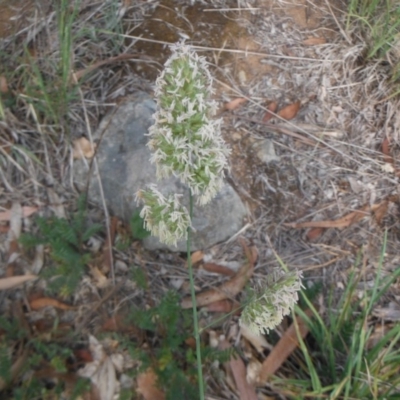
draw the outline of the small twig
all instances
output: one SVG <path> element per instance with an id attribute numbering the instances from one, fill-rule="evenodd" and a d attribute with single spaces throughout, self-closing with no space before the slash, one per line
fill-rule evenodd
<path id="1" fill-rule="evenodd" d="M 91 308 L 77 327 L 75 328 L 76 332 L 80 332 L 83 328 L 88 322 L 92 316 L 101 306 L 103 304 L 119 291 L 120 288 L 124 285 L 124 281 L 120 282 L 111 289 L 96 305 Z"/>
<path id="2" fill-rule="evenodd" d="M 96 175 L 98 179 L 99 189 L 105 216 L 106 223 L 107 237 L 111 237 L 110 218 L 108 210 L 105 199 L 104 192 L 99 169 L 96 157 L 96 153 L 92 160 Z M 83 94 L 80 86 L 78 86 L 78 90 L 80 95 L 81 100 L 88 134 L 91 143 L 93 146 L 93 139 L 89 120 Z M 115 274 L 114 267 L 112 249 L 111 245 L 109 248 L 109 255 L 111 275 L 114 286 L 115 284 Z M 75 74 L 73 73 L 73 77 L 76 83 L 78 83 L 78 81 Z"/>
<path id="3" fill-rule="evenodd" d="M 333 11 L 328 0 L 325 0 L 326 3 L 332 16 L 335 21 L 335 22 L 343 36 L 350 45 L 352 45 L 352 43 L 348 36 L 341 26 L 334 13 L 333 12 Z"/>
<path id="4" fill-rule="evenodd" d="M 276 54 L 271 54 L 263 52 L 258 52 L 246 50 L 238 49 L 234 49 L 211 47 L 199 46 L 191 45 L 191 48 L 202 51 L 211 51 L 226 52 L 236 54 L 242 54 L 249 55 L 258 56 L 266 58 L 267 57 L 281 59 L 295 60 L 300 61 L 307 61 L 320 63 L 331 62 L 343 62 L 343 60 L 322 60 L 313 58 L 288 56 Z M 175 44 L 160 40 L 145 38 L 139 36 L 135 36 L 117 33 L 105 30 L 100 30 L 100 32 L 105 33 L 111 35 L 115 35 L 127 38 L 145 42 L 160 44 L 169 46 Z"/>
<path id="5" fill-rule="evenodd" d="M 266 126 L 268 129 L 293 137 L 302 141 L 306 144 L 314 147 L 318 145 L 319 144 L 315 141 L 311 139 L 305 137 L 297 133 L 288 130 L 284 128 L 277 125 L 271 124 L 257 119 L 240 116 L 236 116 L 236 117 L 246 121 Z"/>

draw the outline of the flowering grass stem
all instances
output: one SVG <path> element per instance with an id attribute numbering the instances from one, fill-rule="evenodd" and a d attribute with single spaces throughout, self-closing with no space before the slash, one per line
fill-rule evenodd
<path id="1" fill-rule="evenodd" d="M 191 296 L 192 300 L 193 318 L 194 333 L 196 342 L 196 350 L 197 368 L 198 380 L 199 392 L 200 400 L 204 400 L 205 396 L 204 391 L 204 385 L 202 368 L 201 347 L 201 341 L 198 323 L 197 308 L 196 301 L 196 297 L 194 285 L 194 278 L 192 262 L 191 255 L 191 226 L 188 226 L 187 231 L 187 258 L 189 275 Z M 189 187 L 189 210 L 190 220 L 193 216 L 193 196 L 192 191 Z"/>

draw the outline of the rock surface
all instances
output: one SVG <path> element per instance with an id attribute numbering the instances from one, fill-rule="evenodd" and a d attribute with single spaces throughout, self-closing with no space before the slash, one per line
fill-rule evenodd
<path id="1" fill-rule="evenodd" d="M 160 181 L 156 180 L 156 166 L 150 163 L 150 151 L 146 145 L 148 139 L 146 135 L 153 121 L 152 116 L 156 109 L 156 105 L 149 95 L 139 91 L 134 97 L 125 102 L 103 119 L 99 127 L 93 136 L 98 145 L 97 158 L 99 173 L 106 203 L 111 214 L 115 215 L 128 222 L 138 207 L 135 201 L 135 193 L 140 189 L 151 183 L 157 183 L 158 188 L 165 196 L 169 193 L 178 193 L 187 194 L 187 189 L 178 178 L 172 177 Z M 194 207 L 193 225 L 196 231 L 193 235 L 192 250 L 204 249 L 229 238 L 237 232 L 242 226 L 243 218 L 247 215 L 247 210 L 237 194 L 230 185 L 225 184 L 219 194 L 207 205 L 203 207 Z M 98 177 L 95 173 L 95 167 L 89 175 L 89 162 L 85 160 L 76 160 L 74 166 L 74 181 L 80 191 L 86 190 L 89 178 L 89 200 L 101 206 L 101 194 Z M 149 237 L 144 240 L 144 245 L 149 249 L 167 249 L 173 251 L 186 252 L 186 242 L 180 242 L 177 247 L 164 245 L 156 237 Z M 187 196 L 183 196 L 182 200 L 183 204 L 188 205 Z"/>

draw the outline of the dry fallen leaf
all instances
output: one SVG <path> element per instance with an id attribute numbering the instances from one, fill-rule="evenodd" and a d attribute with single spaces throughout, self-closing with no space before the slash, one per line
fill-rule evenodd
<path id="1" fill-rule="evenodd" d="M 108 356 L 100 342 L 93 336 L 89 336 L 89 347 L 94 361 L 88 363 L 82 368 L 78 370 L 78 375 L 82 377 L 88 378 L 91 380 L 92 384 L 97 390 L 100 400 L 113 400 L 118 390 L 118 386 L 115 367 L 112 356 Z"/>
<path id="2" fill-rule="evenodd" d="M 50 201 L 50 205 L 55 215 L 59 218 L 63 218 L 65 219 L 67 217 L 63 203 L 59 196 L 52 188 L 48 187 L 46 190 Z"/>
<path id="3" fill-rule="evenodd" d="M 273 101 L 268 105 L 267 110 L 265 113 L 262 121 L 265 122 L 267 122 L 273 118 L 276 111 L 277 111 L 278 105 L 275 101 Z"/>
<path id="4" fill-rule="evenodd" d="M 230 369 L 234 378 L 237 390 L 238 390 L 240 400 L 258 400 L 257 395 L 255 390 L 247 381 L 246 375 L 247 377 L 246 369 L 245 365 L 243 361 L 240 357 L 232 357 L 228 362 L 224 364 L 226 369 Z M 225 350 L 231 347 L 228 341 L 225 339 L 220 342 L 219 347 L 221 350 Z"/>
<path id="5" fill-rule="evenodd" d="M 13 288 L 22 284 L 28 281 L 38 278 L 36 275 L 24 275 L 20 276 L 14 276 L 0 279 L 0 290 L 5 290 Z"/>
<path id="6" fill-rule="evenodd" d="M 347 227 L 359 221 L 365 217 L 369 216 L 373 212 L 374 212 L 381 207 L 383 202 L 381 202 L 371 206 L 367 205 L 358 210 L 352 212 L 343 217 L 336 220 L 314 221 L 310 221 L 299 223 L 288 223 L 284 225 L 294 228 L 340 228 Z"/>
<path id="7" fill-rule="evenodd" d="M 255 333 L 246 326 L 242 325 L 240 328 L 241 335 L 249 341 L 261 355 L 264 351 L 266 349 L 270 349 L 272 346 L 268 344 L 268 343 L 265 338 L 265 336 L 257 333 Z"/>
<path id="8" fill-rule="evenodd" d="M 267 381 L 269 376 L 275 373 L 280 368 L 283 363 L 297 347 L 299 343 L 295 323 L 293 323 L 286 331 L 268 356 L 264 361 L 260 370 L 259 381 L 260 386 L 263 386 Z M 299 317 L 296 317 L 299 332 L 301 337 L 304 338 L 309 331 L 304 320 Z M 305 313 L 309 317 L 311 318 L 312 312 L 309 308 Z"/>
<path id="9" fill-rule="evenodd" d="M 236 98 L 231 101 L 227 103 L 225 103 L 224 108 L 224 110 L 232 111 L 236 109 L 248 101 L 247 100 L 246 98 Z"/>
<path id="10" fill-rule="evenodd" d="M 307 232 L 306 236 L 308 240 L 313 241 L 317 239 L 321 236 L 325 229 L 323 228 L 312 228 Z"/>
<path id="11" fill-rule="evenodd" d="M 388 137 L 385 137 L 385 138 L 382 143 L 382 152 L 384 156 L 383 159 L 385 163 L 392 164 L 394 163 L 394 160 L 391 154 L 390 149 L 390 145 Z"/>
<path id="12" fill-rule="evenodd" d="M 97 288 L 104 288 L 109 285 L 107 284 L 109 283 L 107 278 L 100 270 L 97 266 L 89 264 L 90 272 L 90 273 L 94 279 L 95 283 Z"/>
<path id="13" fill-rule="evenodd" d="M 44 262 L 44 245 L 40 244 L 40 245 L 35 246 L 35 255 L 33 260 L 30 266 L 30 271 L 34 274 L 39 274 L 43 266 Z"/>
<path id="14" fill-rule="evenodd" d="M 22 217 L 25 218 L 29 217 L 36 212 L 39 208 L 40 207 L 34 207 L 24 206 L 26 207 L 22 207 Z M 10 221 L 11 217 L 11 210 L 5 210 L 7 211 L 0 212 L 0 221 Z"/>
<path id="15" fill-rule="evenodd" d="M 385 201 L 383 201 L 378 208 L 374 210 L 374 215 L 376 222 L 380 225 L 381 225 L 384 218 L 387 214 L 389 206 L 389 201 L 387 200 Z"/>
<path id="16" fill-rule="evenodd" d="M 207 306 L 207 311 L 210 312 L 219 312 L 228 313 L 232 311 L 233 307 L 233 303 L 231 300 L 225 299 L 224 300 L 220 300 L 209 304 Z"/>
<path id="17" fill-rule="evenodd" d="M 11 217 L 9 227 L 6 244 L 8 252 L 8 257 L 6 271 L 6 276 L 10 277 L 14 275 L 15 263 L 19 256 L 20 255 L 18 238 L 20 237 L 22 226 L 22 220 L 23 214 L 21 204 L 18 202 L 13 202 L 10 212 Z"/>
<path id="18" fill-rule="evenodd" d="M 232 276 L 235 275 L 235 271 L 234 271 L 228 267 L 219 264 L 213 263 L 206 263 L 201 267 L 205 270 L 209 272 L 215 273 L 228 276 Z"/>
<path id="19" fill-rule="evenodd" d="M 326 44 L 326 40 L 325 38 L 317 37 L 311 37 L 303 41 L 302 44 L 308 46 L 319 45 Z"/>
<path id="20" fill-rule="evenodd" d="M 55 299 L 46 297 L 41 297 L 43 298 L 39 298 L 31 300 L 29 304 L 32 310 L 37 310 L 50 306 L 63 310 L 69 310 L 74 308 L 74 307 L 59 301 Z"/>
<path id="21" fill-rule="evenodd" d="M 6 77 L 4 75 L 0 75 L 0 93 L 4 94 L 8 93 L 9 89 L 8 90 L 8 85 Z"/>
<path id="22" fill-rule="evenodd" d="M 137 378 L 137 385 L 138 387 L 136 391 L 143 396 L 145 400 L 165 400 L 165 394 L 159 390 L 156 385 L 157 378 L 156 375 L 152 369 L 149 369 L 145 372 L 140 374 Z"/>
<path id="23" fill-rule="evenodd" d="M 300 101 L 296 101 L 296 102 L 285 107 L 278 112 L 277 115 L 282 118 L 286 120 L 290 120 L 296 117 L 297 114 L 300 109 L 301 103 Z"/>
<path id="24" fill-rule="evenodd" d="M 196 303 L 198 307 L 201 307 L 220 300 L 233 298 L 242 290 L 248 280 L 252 275 L 254 270 L 254 266 L 257 256 L 257 252 L 255 247 L 249 248 L 244 241 L 241 242 L 246 254 L 247 260 L 232 278 L 218 287 L 206 290 L 197 294 L 196 297 Z M 192 301 L 190 295 L 181 301 L 181 307 L 185 309 L 192 307 Z"/>
<path id="25" fill-rule="evenodd" d="M 92 145 L 90 141 L 84 137 L 79 138 L 73 141 L 73 159 L 91 158 L 93 157 L 95 153 L 96 145 L 94 144 Z"/>
<path id="26" fill-rule="evenodd" d="M 194 265 L 199 262 L 203 260 L 204 255 L 203 251 L 199 250 L 194 252 L 191 255 L 191 259 L 192 265 Z"/>

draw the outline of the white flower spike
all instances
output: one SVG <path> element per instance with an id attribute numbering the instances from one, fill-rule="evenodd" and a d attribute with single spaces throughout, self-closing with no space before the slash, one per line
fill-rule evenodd
<path id="1" fill-rule="evenodd" d="M 240 325 L 245 325 L 253 332 L 259 334 L 267 333 L 278 325 L 282 320 L 284 316 L 289 314 L 298 300 L 298 291 L 302 288 L 301 279 L 301 272 L 294 272 L 286 273 L 280 271 L 272 274 L 264 287 L 260 285 L 255 289 L 250 289 L 248 303 L 243 310 L 240 319 Z"/>
<path id="2" fill-rule="evenodd" d="M 178 241 L 182 239 L 186 240 L 187 236 L 187 229 L 191 224 L 188 210 L 180 204 L 179 199 L 180 195 L 174 194 L 166 198 L 157 190 L 155 185 L 150 185 L 147 190 L 139 190 L 136 195 L 136 201 L 145 203 L 139 215 L 144 219 L 145 225 L 145 229 L 149 230 L 154 236 L 158 236 L 161 242 L 171 245 L 176 245 Z"/>
<path id="3" fill-rule="evenodd" d="M 201 205 L 207 204 L 219 191 L 223 183 L 224 170 L 227 166 L 227 157 L 230 151 L 223 141 L 221 134 L 221 120 L 212 119 L 217 109 L 216 103 L 210 99 L 212 92 L 212 79 L 205 57 L 200 57 L 183 42 L 179 42 L 175 45 L 171 46 L 172 54 L 166 63 L 164 70 L 156 81 L 155 96 L 157 100 L 158 110 L 154 116 L 155 122 L 149 131 L 150 140 L 148 145 L 153 152 L 151 160 L 156 164 L 158 177 L 163 178 L 172 174 L 179 177 L 181 181 L 189 186 L 194 195 L 198 196 L 197 203 Z"/>

